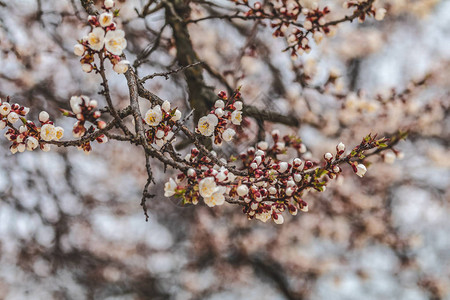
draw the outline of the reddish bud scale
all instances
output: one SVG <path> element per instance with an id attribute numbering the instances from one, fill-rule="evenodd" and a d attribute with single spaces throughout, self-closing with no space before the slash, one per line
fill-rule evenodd
<path id="1" fill-rule="evenodd" d="M 195 148 L 194 147 L 191 151 L 191 153 L 192 157 L 196 157 L 199 153 L 199 150 Z"/>
<path id="2" fill-rule="evenodd" d="M 305 169 L 309 169 L 309 168 L 313 167 L 314 163 L 313 165 L 313 162 L 309 161 L 306 161 L 305 164 Z"/>
<path id="3" fill-rule="evenodd" d="M 218 97 L 222 99 L 223 100 L 227 100 L 227 97 L 226 92 L 222 91 L 218 94 Z"/>

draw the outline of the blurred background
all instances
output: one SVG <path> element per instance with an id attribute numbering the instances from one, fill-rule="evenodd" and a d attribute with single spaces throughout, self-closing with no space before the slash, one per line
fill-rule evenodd
<path id="1" fill-rule="evenodd" d="M 190 24 L 188 28 L 197 56 L 219 75 L 204 71 L 205 80 L 217 93 L 225 88 L 224 82 L 234 88 L 241 85 L 245 103 L 264 109 L 293 114 L 301 121 L 298 128 L 266 123 L 265 129 L 298 134 L 308 147 L 306 155 L 319 161 L 325 152 L 332 152 L 341 140 L 351 149 L 369 132 L 385 136 L 402 129 L 411 131 L 408 139 L 398 144 L 396 153 L 368 159 L 373 162 L 364 178 L 357 178 L 349 168 L 323 193 L 311 192 L 303 198 L 309 205 L 309 212 L 286 217 L 284 225 L 248 220 L 239 207 L 231 204 L 210 208 L 203 204 L 185 207 L 163 196 L 163 184 L 173 173 L 154 160 L 157 183 L 149 190 L 157 196 L 147 202 L 150 217 L 147 223 L 139 203 L 146 180 L 145 159 L 141 149 L 115 141 L 95 146 L 89 156 L 75 148 L 55 149 L 47 154 L 40 151 L 11 155 L 7 139 L 0 138 L 0 299 L 387 299 L 450 299 L 450 150 L 449 96 L 450 92 L 450 0 L 387 0 L 375 2 L 378 7 L 387 7 L 385 21 L 342 23 L 333 38 L 327 37 L 308 54 L 291 61 L 284 38 L 274 38 L 268 22 L 211 20 Z M 100 94 L 99 75 L 83 73 L 73 50 L 75 43 L 89 31 L 86 14 L 78 1 L 13 0 L 0 2 L 0 95 L 31 108 L 30 118 L 36 120 L 39 112 L 46 109 L 53 119 L 60 115 L 57 108 L 69 108 L 68 101 L 72 95 L 84 94 L 106 105 Z M 133 62 L 146 49 L 152 46 L 165 23 L 163 10 L 142 18 L 137 16 L 148 1 L 116 1 L 128 42 L 127 59 Z M 159 47 L 138 68 L 140 77 L 177 67 L 171 29 L 165 25 Z M 189 112 L 186 83 L 182 73 L 168 79 L 154 78 L 145 87 L 176 105 L 185 113 Z M 216 13 L 231 14 L 236 7 L 229 1 L 192 1 L 190 18 L 195 19 Z M 114 102 L 121 108 L 127 106 L 128 92 L 125 77 L 108 72 Z M 217 150 L 225 154 L 238 153 L 256 141 L 258 123 L 249 118 L 246 132 L 250 138 Z M 319 7 L 328 5 L 332 11 L 330 21 L 346 15 L 341 1 L 319 1 Z M 60 117 L 56 122 L 66 129 L 66 138 L 71 138 L 72 121 Z M 141 102 L 143 113 L 149 103 Z M 306 7 L 312 1 L 299 1 Z"/>

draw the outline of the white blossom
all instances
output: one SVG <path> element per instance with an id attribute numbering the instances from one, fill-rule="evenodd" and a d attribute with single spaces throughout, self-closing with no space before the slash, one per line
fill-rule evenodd
<path id="1" fill-rule="evenodd" d="M 56 139 L 59 140 L 63 137 L 64 133 L 64 129 L 62 127 L 58 126 L 59 127 L 55 127 L 56 133 Z"/>
<path id="2" fill-rule="evenodd" d="M 316 31 L 313 36 L 314 40 L 315 40 L 316 44 L 320 44 L 321 40 L 322 42 L 323 37 L 323 33 L 319 31 Z"/>
<path id="3" fill-rule="evenodd" d="M 49 152 L 51 150 L 51 146 L 48 144 L 43 144 L 41 148 L 41 150 L 45 152 Z"/>
<path id="4" fill-rule="evenodd" d="M 193 168 L 189 168 L 191 169 L 188 169 L 187 174 L 187 176 L 192 177 L 196 176 L 196 172 Z"/>
<path id="5" fill-rule="evenodd" d="M 227 178 L 226 170 L 223 166 L 220 171 L 216 176 L 216 180 L 219 182 L 224 182 Z"/>
<path id="6" fill-rule="evenodd" d="M 279 170 L 278 170 L 280 173 L 284 173 L 288 168 L 288 163 L 286 162 L 282 162 L 280 163 L 279 164 Z"/>
<path id="7" fill-rule="evenodd" d="M 257 150 L 255 153 L 255 156 L 261 156 L 265 155 L 265 152 L 261 150 Z"/>
<path id="8" fill-rule="evenodd" d="M 162 147 L 164 146 L 165 142 L 163 139 L 156 139 L 155 142 L 156 145 L 161 148 Z"/>
<path id="9" fill-rule="evenodd" d="M 22 143 L 18 144 L 17 148 L 18 152 L 23 153 L 26 149 L 26 145 Z"/>
<path id="10" fill-rule="evenodd" d="M 120 30 L 109 31 L 106 33 L 105 38 L 105 46 L 106 50 L 115 55 L 116 55 L 120 56 L 127 45 L 127 41 L 124 37 L 125 34 L 124 31 L 119 29 Z"/>
<path id="11" fill-rule="evenodd" d="M 263 222 L 267 222 L 271 217 L 271 215 L 272 211 L 270 210 L 271 211 L 263 212 L 259 213 L 255 215 L 256 219 L 257 219 Z"/>
<path id="12" fill-rule="evenodd" d="M 264 141 L 262 141 L 258 143 L 257 146 L 258 148 L 264 151 L 268 149 L 268 143 Z"/>
<path id="13" fill-rule="evenodd" d="M 390 151 L 384 154 L 384 162 L 386 162 L 388 164 L 393 164 L 395 161 L 396 157 L 395 153 L 394 153 Z"/>
<path id="14" fill-rule="evenodd" d="M 382 8 L 377 8 L 379 9 L 376 9 L 375 15 L 375 19 L 378 21 L 382 21 L 384 18 L 386 13 L 386 9 Z"/>
<path id="15" fill-rule="evenodd" d="M 19 116 L 18 114 L 14 112 L 10 112 L 7 119 L 8 119 L 9 122 L 13 124 L 19 120 Z"/>
<path id="16" fill-rule="evenodd" d="M 226 191 L 226 187 L 221 186 L 217 188 L 217 190 L 209 197 L 204 197 L 204 202 L 210 207 L 212 207 L 218 205 L 223 205 L 225 201 L 225 197 L 224 194 Z"/>
<path id="17" fill-rule="evenodd" d="M 157 139 L 162 139 L 165 135 L 165 134 L 164 130 L 158 129 L 155 135 Z"/>
<path id="18" fill-rule="evenodd" d="M 21 134 L 22 135 L 17 136 L 16 141 L 16 142 L 21 143 L 24 141 L 25 137 L 25 136 Z"/>
<path id="19" fill-rule="evenodd" d="M 169 131 L 165 137 L 164 138 L 165 143 L 166 141 L 170 141 L 174 135 L 174 132 L 173 131 Z M 172 141 L 172 142 L 176 141 L 176 139 L 175 137 Z"/>
<path id="20" fill-rule="evenodd" d="M 234 180 L 235 180 L 237 176 L 231 172 L 228 172 L 227 180 L 224 182 L 234 182 Z"/>
<path id="21" fill-rule="evenodd" d="M 240 125 L 240 124 L 242 121 L 242 112 L 238 110 L 234 111 L 231 115 L 231 122 L 236 125 Z"/>
<path id="22" fill-rule="evenodd" d="M 93 108 L 96 108 L 98 106 L 98 102 L 95 100 L 90 100 L 89 102 L 89 106 Z"/>
<path id="23" fill-rule="evenodd" d="M 273 218 L 274 223 L 280 225 L 278 224 L 283 224 L 284 222 L 284 218 L 282 214 L 277 214 L 277 219 Z"/>
<path id="24" fill-rule="evenodd" d="M 87 63 L 83 64 L 82 65 L 82 70 L 87 73 L 90 73 L 93 69 L 93 68 L 91 64 L 85 64 Z"/>
<path id="25" fill-rule="evenodd" d="M 54 125 L 50 124 L 44 124 L 41 128 L 41 134 L 40 132 L 41 138 L 42 140 L 46 141 L 50 141 L 56 138 L 56 130 Z"/>
<path id="26" fill-rule="evenodd" d="M 234 129 L 229 128 L 225 130 L 222 135 L 223 139 L 227 142 L 231 141 L 236 133 Z"/>
<path id="27" fill-rule="evenodd" d="M 113 21 L 113 14 L 109 12 L 105 12 L 101 14 L 99 18 L 99 22 L 102 27 L 107 27 L 111 25 Z"/>
<path id="28" fill-rule="evenodd" d="M 234 108 L 235 106 L 236 110 L 241 111 L 243 107 L 243 103 L 241 101 L 236 101 L 234 104 Z"/>
<path id="29" fill-rule="evenodd" d="M 99 51 L 103 48 L 105 41 L 105 30 L 99 27 L 95 27 L 88 35 L 88 40 L 89 46 L 92 50 Z"/>
<path id="30" fill-rule="evenodd" d="M 309 208 L 308 210 L 308 205 L 307 204 L 303 206 L 300 210 L 304 212 L 308 212 Z"/>
<path id="31" fill-rule="evenodd" d="M 180 112 L 177 108 L 174 114 L 171 119 L 173 121 L 177 121 L 181 119 L 182 115 L 181 110 Z"/>
<path id="32" fill-rule="evenodd" d="M 17 153 L 18 149 L 17 150 L 17 146 L 14 146 L 14 145 L 10 147 L 10 150 L 12 154 L 13 154 Z"/>
<path id="33" fill-rule="evenodd" d="M 222 108 L 216 108 L 214 112 L 218 117 L 222 117 L 224 114 L 224 112 Z"/>
<path id="34" fill-rule="evenodd" d="M 164 112 L 169 112 L 170 110 L 171 105 L 169 101 L 165 100 L 167 101 L 164 101 L 161 107 L 162 107 L 162 110 L 166 111 Z"/>
<path id="35" fill-rule="evenodd" d="M 278 129 L 274 129 L 273 131 L 272 129 L 271 135 L 274 137 L 279 137 L 280 135 L 280 131 Z"/>
<path id="36" fill-rule="evenodd" d="M 248 187 L 245 185 L 240 185 L 237 189 L 237 191 L 236 189 L 238 195 L 242 197 L 247 195 L 249 191 Z"/>
<path id="37" fill-rule="evenodd" d="M 110 9 L 110 8 L 114 7 L 114 1 L 112 0 L 105 0 L 104 3 L 104 5 L 106 9 Z"/>
<path id="38" fill-rule="evenodd" d="M 290 186 L 288 189 L 287 187 L 285 194 L 286 192 L 286 196 L 288 196 L 288 197 L 292 195 L 294 191 L 294 188 L 293 190 Z"/>
<path id="39" fill-rule="evenodd" d="M 313 25 L 311 21 L 307 20 L 304 22 L 304 28 L 307 30 L 311 30 Z"/>
<path id="40" fill-rule="evenodd" d="M 76 44 L 74 47 L 74 54 L 77 56 L 81 56 L 83 55 L 85 51 L 85 47 L 84 46 L 80 44 Z"/>
<path id="41" fill-rule="evenodd" d="M 146 123 L 151 126 L 157 126 L 162 120 L 162 114 L 161 107 L 158 105 L 157 104 L 154 108 L 150 109 L 146 112 L 145 118 L 144 118 Z"/>
<path id="42" fill-rule="evenodd" d="M 164 196 L 166 197 L 170 197 L 174 195 L 175 194 L 175 190 L 177 187 L 177 185 L 175 181 L 171 178 L 170 178 L 168 182 L 165 183 L 164 192 L 165 190 Z"/>
<path id="43" fill-rule="evenodd" d="M 337 145 L 337 149 L 340 153 L 341 152 L 345 151 L 345 145 L 341 142 Z"/>
<path id="44" fill-rule="evenodd" d="M 290 36 L 289 34 L 288 40 L 287 40 L 290 45 L 296 44 L 295 43 L 297 40 L 297 38 L 295 34 L 291 34 Z"/>
<path id="45" fill-rule="evenodd" d="M 360 176 L 358 177 L 363 177 L 367 171 L 367 169 L 364 164 L 358 164 L 356 168 L 357 170 L 356 175 Z"/>
<path id="46" fill-rule="evenodd" d="M 50 116 L 49 115 L 46 111 L 41 111 L 38 118 L 40 122 L 45 123 L 48 121 Z"/>
<path id="47" fill-rule="evenodd" d="M 39 143 L 37 139 L 31 136 L 27 138 L 26 143 L 27 150 L 32 151 L 38 147 L 39 145 Z"/>
<path id="48" fill-rule="evenodd" d="M 5 120 L 0 120 L 0 130 L 1 130 L 5 128 L 7 124 Z"/>
<path id="49" fill-rule="evenodd" d="M 223 100 L 219 100 L 221 99 L 217 100 L 215 103 L 215 107 L 217 108 L 219 108 L 223 109 L 225 105 Z"/>
<path id="50" fill-rule="evenodd" d="M 11 106 L 8 102 L 4 102 L 0 107 L 0 114 L 4 116 L 8 115 L 9 114 L 11 110 Z"/>
<path id="51" fill-rule="evenodd" d="M 211 197 L 217 190 L 216 182 L 214 177 L 206 177 L 199 182 L 199 191 L 200 195 L 204 198 Z"/>
<path id="52" fill-rule="evenodd" d="M 130 63 L 128 60 L 121 60 L 113 66 L 113 69 L 116 73 L 121 74 L 125 73 L 128 70 Z"/>
<path id="53" fill-rule="evenodd" d="M 282 151 L 284 151 L 286 146 L 284 142 L 277 142 L 275 145 L 277 150 Z"/>
<path id="54" fill-rule="evenodd" d="M 76 96 L 72 96 L 70 100 L 70 105 L 73 112 L 73 113 L 77 114 L 81 113 L 81 105 L 83 101 L 81 97 Z"/>
<path id="55" fill-rule="evenodd" d="M 201 134 L 205 136 L 210 136 L 213 134 L 215 127 L 216 126 L 218 122 L 218 118 L 214 114 L 210 114 L 207 116 L 205 116 L 199 119 L 198 125 L 198 129 Z"/>
<path id="56" fill-rule="evenodd" d="M 334 157 L 333 156 L 332 154 L 328 152 L 328 153 L 325 154 L 324 157 L 326 160 L 330 160 Z"/>

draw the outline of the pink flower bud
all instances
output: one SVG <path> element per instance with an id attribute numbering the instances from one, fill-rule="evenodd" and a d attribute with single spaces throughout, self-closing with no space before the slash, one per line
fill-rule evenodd
<path id="1" fill-rule="evenodd" d="M 345 145 L 341 142 L 337 145 L 336 149 L 338 153 L 338 154 L 342 154 L 345 150 Z"/>
<path id="2" fill-rule="evenodd" d="M 196 171 L 194 169 L 190 168 L 189 170 L 188 168 L 187 175 L 189 177 L 195 177 L 196 175 Z"/>
<path id="3" fill-rule="evenodd" d="M 97 127 L 100 129 L 104 129 L 106 126 L 106 122 L 102 121 L 98 121 L 97 123 Z"/>
<path id="4" fill-rule="evenodd" d="M 356 167 L 356 172 L 355 170 L 356 175 L 360 176 L 358 177 L 363 177 L 367 171 L 367 169 L 364 164 L 358 164 Z"/>
<path id="5" fill-rule="evenodd" d="M 287 162 L 281 162 L 280 164 L 279 162 L 279 166 L 278 164 L 279 168 L 278 171 L 281 173 L 283 173 L 287 171 L 288 167 L 289 166 Z"/>
<path id="6" fill-rule="evenodd" d="M 324 156 L 325 160 L 330 161 L 333 157 L 334 156 L 330 153 L 326 153 Z"/>

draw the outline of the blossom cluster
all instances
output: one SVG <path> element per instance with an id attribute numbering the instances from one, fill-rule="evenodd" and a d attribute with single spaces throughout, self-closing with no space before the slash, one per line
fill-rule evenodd
<path id="1" fill-rule="evenodd" d="M 239 126 L 242 121 L 242 115 L 243 103 L 240 99 L 240 92 L 236 91 L 229 100 L 224 91 L 219 94 L 220 99 L 216 100 L 214 107 L 207 116 L 205 116 L 199 119 L 196 131 L 205 136 L 214 136 L 214 144 L 220 146 L 223 141 L 230 142 L 237 132 L 232 128 L 227 128 L 233 125 Z"/>
<path id="2" fill-rule="evenodd" d="M 230 193 L 230 188 L 237 178 L 236 175 L 231 172 L 224 167 L 216 164 L 207 156 L 201 156 L 200 152 L 197 148 L 193 148 L 190 153 L 186 155 L 185 160 L 191 166 L 185 173 L 181 173 L 174 179 L 170 178 L 165 185 L 165 196 L 168 197 L 174 196 L 182 198 L 184 204 L 191 203 L 197 205 L 201 196 L 204 203 L 210 207 L 225 204 L 225 197 Z M 212 153 L 213 157 L 217 155 L 213 150 Z M 221 159 L 222 164 L 227 162 L 223 159 Z"/>
<path id="3" fill-rule="evenodd" d="M 162 148 L 166 143 L 174 141 L 174 134 L 173 127 L 175 126 L 176 122 L 180 120 L 183 114 L 177 108 L 171 109 L 170 101 L 165 101 L 160 105 L 156 105 L 148 110 L 145 114 L 144 122 L 151 127 L 146 131 L 146 135 L 149 142 L 151 145 L 153 143 Z"/>
<path id="4" fill-rule="evenodd" d="M 338 178 L 343 170 L 338 164 L 345 163 L 350 165 L 357 176 L 362 177 L 366 174 L 367 168 L 363 161 L 365 157 L 365 151 L 372 149 L 380 150 L 389 146 L 386 138 L 377 139 L 376 136 L 369 135 L 364 138 L 360 144 L 347 154 L 345 145 L 341 142 L 337 145 L 335 154 L 329 153 L 324 154 L 322 162 L 307 159 L 305 155 L 307 149 L 300 138 L 290 135 L 281 136 L 279 130 L 274 130 L 271 135 L 273 142 L 259 141 L 255 147 L 250 147 L 237 157 L 231 157 L 227 160 L 223 158 L 217 159 L 215 151 L 211 152 L 215 159 L 206 154 L 202 154 L 196 147 L 184 159 L 191 168 L 181 173 L 174 179 L 170 178 L 165 187 L 165 197 L 173 196 L 181 198 L 184 203 L 197 204 L 201 198 L 205 204 L 211 207 L 224 204 L 226 202 L 237 203 L 243 206 L 243 212 L 251 219 L 256 219 L 265 222 L 271 219 L 279 225 L 284 221 L 283 212 L 287 211 L 294 216 L 300 211 L 308 212 L 308 204 L 303 200 L 303 196 L 310 190 L 324 192 L 330 180 Z M 293 158 L 285 161 L 286 154 Z"/>
<path id="5" fill-rule="evenodd" d="M 9 150 L 14 154 L 18 152 L 24 152 L 25 150 L 32 151 L 39 147 L 42 151 L 50 151 L 50 146 L 47 142 L 55 140 L 60 140 L 63 136 L 65 130 L 61 127 L 57 126 L 51 121 L 48 112 L 42 111 L 39 115 L 39 120 L 41 124 L 41 127 L 37 126 L 34 122 L 26 120 L 25 116 L 29 113 L 29 108 L 20 105 L 16 103 L 10 105 L 9 98 L 5 101 L 0 100 L 0 130 L 9 127 L 4 136 L 12 143 Z M 16 129 L 15 124 L 20 120 L 23 123 Z"/>
<path id="6" fill-rule="evenodd" d="M 291 51 L 291 57 L 295 58 L 299 55 L 310 52 L 311 48 L 309 44 L 309 36 L 311 36 L 318 45 L 325 35 L 330 36 L 334 36 L 336 32 L 336 25 L 341 22 L 346 21 L 348 17 L 338 21 L 332 22 L 327 21 L 327 17 L 330 13 L 329 7 L 319 8 L 318 2 L 306 0 L 300 1 L 287 0 L 287 1 L 274 0 L 270 1 L 264 5 L 258 1 L 252 5 L 246 0 L 231 0 L 236 4 L 244 6 L 249 10 L 244 14 L 247 17 L 271 20 L 271 26 L 274 30 L 273 37 L 285 37 L 289 46 L 285 49 Z M 357 17 L 360 22 L 364 21 L 366 16 L 373 16 L 377 20 L 381 21 L 384 17 L 386 13 L 386 9 L 382 8 L 375 8 L 372 0 L 353 0 L 344 2 L 344 8 L 348 9 L 350 8 L 354 9 L 353 16 Z"/>
<path id="7" fill-rule="evenodd" d="M 355 8 L 357 12 L 358 11 L 362 11 L 364 10 L 367 12 L 364 14 L 360 14 L 358 18 L 359 23 L 364 21 L 366 16 L 373 16 L 377 21 L 381 21 L 384 19 L 386 12 L 387 12 L 385 8 L 377 8 L 376 9 L 374 5 L 371 5 L 369 9 L 365 9 L 365 5 L 366 6 L 368 1 L 358 1 L 353 0 L 349 1 L 345 1 L 342 6 L 347 9 L 348 8 Z"/>
<path id="8" fill-rule="evenodd" d="M 127 45 L 124 30 L 118 29 L 113 17 L 118 16 L 118 10 L 112 11 L 115 2 L 111 0 L 106 0 L 103 7 L 106 11 L 98 16 L 89 16 L 88 20 L 93 29 L 91 31 L 87 36 L 83 37 L 79 43 L 74 46 L 74 51 L 75 55 L 79 56 L 83 71 L 88 73 L 99 68 L 94 64 L 94 54 L 97 54 L 102 57 L 108 58 L 113 65 L 114 71 L 120 74 L 124 73 L 128 70 L 129 62 L 120 58 Z"/>
<path id="9" fill-rule="evenodd" d="M 182 198 L 184 203 L 190 203 L 197 204 L 200 196 L 205 204 L 211 207 L 224 204 L 226 199 L 233 199 L 244 206 L 244 211 L 250 219 L 255 218 L 265 222 L 271 218 L 278 224 L 284 223 L 281 213 L 286 210 L 295 215 L 298 210 L 307 211 L 307 204 L 300 198 L 298 184 L 302 184 L 304 178 L 309 178 L 301 172 L 312 167 L 313 163 L 309 161 L 303 161 L 298 158 L 289 162 L 280 161 L 276 156 L 286 151 L 286 147 L 292 147 L 298 150 L 306 151 L 300 140 L 288 136 L 284 137 L 284 141 L 279 140 L 279 133 L 275 131 L 273 135 L 274 142 L 271 148 L 267 142 L 259 142 L 256 149 L 252 146 L 233 163 L 240 164 L 240 174 L 244 172 L 245 176 L 236 175 L 224 166 L 219 166 L 206 156 L 200 156 L 198 151 L 195 147 L 185 159 L 192 167 L 185 173 L 181 173 L 175 179 L 170 179 L 165 186 L 165 196 L 169 197 L 174 195 Z M 227 160 L 221 159 L 222 163 L 226 164 Z M 310 178 L 304 182 L 311 182 Z"/>

